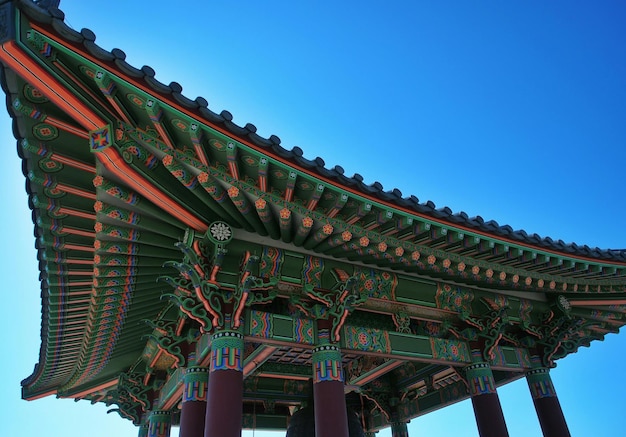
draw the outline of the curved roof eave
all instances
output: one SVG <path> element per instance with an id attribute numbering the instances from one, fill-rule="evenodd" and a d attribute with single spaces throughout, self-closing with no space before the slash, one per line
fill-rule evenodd
<path id="1" fill-rule="evenodd" d="M 87 53 L 98 60 L 114 67 L 120 72 L 189 112 L 196 114 L 208 123 L 223 129 L 228 133 L 244 140 L 251 144 L 290 162 L 294 165 L 326 179 L 331 180 L 342 187 L 357 191 L 362 195 L 387 204 L 392 207 L 406 211 L 450 226 L 462 228 L 500 239 L 544 250 L 556 252 L 566 255 L 620 263 L 626 262 L 626 249 L 602 249 L 576 244 L 528 233 L 523 230 L 514 230 L 510 225 L 500 225 L 494 220 L 485 221 L 481 216 L 470 217 L 462 211 L 455 213 L 448 207 L 437 208 L 432 201 L 420 202 L 416 196 L 403 197 L 401 191 L 397 189 L 386 191 L 378 181 L 370 185 L 364 184 L 362 175 L 356 174 L 348 178 L 341 167 L 326 168 L 324 160 L 318 157 L 312 160 L 305 158 L 302 150 L 298 147 L 288 150 L 282 147 L 280 138 L 274 134 L 265 139 L 256 133 L 257 129 L 253 124 L 249 123 L 242 127 L 233 122 L 233 115 L 225 110 L 218 114 L 209 109 L 207 100 L 200 96 L 192 100 L 182 94 L 183 87 L 175 81 L 167 85 L 157 80 L 155 71 L 149 66 L 137 68 L 126 62 L 126 55 L 122 50 L 115 48 L 109 52 L 95 44 L 96 34 L 88 29 L 82 29 L 79 33 L 64 22 L 64 13 L 54 6 L 45 10 L 26 0 L 16 0 L 18 7 L 34 20 L 51 27 L 55 32 L 70 44 L 83 47 Z"/>

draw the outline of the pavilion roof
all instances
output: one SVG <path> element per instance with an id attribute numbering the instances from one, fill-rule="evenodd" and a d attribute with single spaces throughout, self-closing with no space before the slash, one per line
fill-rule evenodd
<path id="1" fill-rule="evenodd" d="M 150 90 L 168 100 L 172 100 L 182 107 L 193 112 L 212 125 L 218 126 L 236 137 L 247 141 L 263 150 L 267 150 L 295 165 L 328 179 L 340 186 L 356 190 L 366 196 L 429 218 L 435 221 L 480 232 L 490 236 L 542 249 L 563 253 L 567 255 L 611 261 L 626 262 L 626 249 L 609 249 L 580 245 L 574 242 L 568 243 L 521 230 L 515 230 L 509 225 L 501 225 L 495 220 L 485 220 L 480 216 L 469 217 L 464 211 L 456 212 L 445 206 L 438 209 L 433 201 L 422 201 L 414 195 L 406 196 L 398 189 L 385 190 L 381 183 L 377 182 L 367 184 L 358 172 L 352 176 L 346 176 L 342 167 L 338 165 L 331 168 L 326 167 L 323 158 L 307 159 L 300 147 L 294 147 L 290 150 L 283 148 L 279 137 L 275 135 L 265 138 L 258 135 L 256 125 L 249 123 L 242 127 L 233 122 L 233 116 L 227 109 L 215 114 L 209 107 L 207 100 L 202 97 L 190 98 L 182 94 L 183 88 L 177 81 L 166 85 L 155 78 L 156 73 L 150 66 L 136 67 L 126 62 L 126 54 L 119 48 L 109 51 L 95 44 L 96 34 L 89 29 L 83 29 L 79 32 L 70 27 L 64 20 L 64 12 L 54 7 L 46 11 L 34 6 L 29 0 L 21 0 L 16 2 L 32 19 L 51 26 L 58 35 L 70 43 L 82 46 L 86 52 L 99 60 L 116 67 L 122 73 L 133 79 L 138 80 Z"/>
<path id="2" fill-rule="evenodd" d="M 327 168 L 322 158 L 306 159 L 301 148 L 285 149 L 276 135 L 263 139 L 252 124 L 238 127 L 229 111 L 213 112 L 204 98 L 189 99 L 178 83 L 163 84 L 156 79 L 154 70 L 147 66 L 137 68 L 127 63 L 121 50 L 106 51 L 97 45 L 92 30 L 74 31 L 64 21 L 64 14 L 55 7 L 45 10 L 26 0 L 0 3 L 0 8 L 14 3 L 37 28 L 35 34 L 20 34 L 44 66 L 62 71 L 64 86 L 74 89 L 101 120 L 123 119 L 108 132 L 137 142 L 138 148 L 124 149 L 132 176 L 123 180 L 113 164 L 104 166 L 87 145 L 96 130 L 79 125 L 54 103 L 44 100 L 9 66 L 3 65 L 2 81 L 23 167 L 36 236 L 42 283 L 42 344 L 38 369 L 24 381 L 24 397 L 32 398 L 54 392 L 72 396 L 109 384 L 122 369 L 129 368 L 143 349 L 148 328 L 139 321 L 156 316 L 165 307 L 160 298 L 167 286 L 154 286 L 163 262 L 181 257 L 173 244 L 182 239 L 187 227 L 205 231 L 209 222 L 222 218 L 248 235 L 261 235 L 269 242 L 325 257 L 346 260 L 424 278 L 449 281 L 483 289 L 536 293 L 565 293 L 570 300 L 589 301 L 588 308 L 608 308 L 601 301 L 611 302 L 613 315 L 598 315 L 613 324 L 602 332 L 618 330 L 626 301 L 626 250 L 601 249 L 554 240 L 433 205 L 395 189 L 386 191 L 380 183 L 367 184 L 358 173 L 348 178 L 341 167 Z M 293 212 L 293 221 L 306 232 L 302 238 L 281 232 L 280 222 L 284 209 Z M 96 290 L 120 287 L 117 301 L 100 301 Z M 57 130 L 58 137 L 49 137 L 50 130 L 41 130 L 42 112 Z M 131 181 L 137 176 L 153 185 L 145 192 Z M 160 209 L 159 194 L 149 198 L 150 190 L 165 194 L 167 214 Z M 224 205 L 209 195 L 210 189 L 220 191 L 226 198 Z M 167 199 L 175 199 L 184 214 L 178 215 Z M 48 49 L 54 50 L 57 64 L 45 59 Z M 114 88 L 123 99 L 106 94 Z M 120 283 L 110 282 L 121 276 L 126 279 Z M 110 248 L 125 256 L 116 258 Z M 147 103 L 156 103 L 159 113 Z"/>
<path id="3" fill-rule="evenodd" d="M 626 262 L 626 249 L 610 249 L 594 247 L 573 242 L 569 243 L 521 230 L 515 230 L 509 225 L 501 225 L 495 220 L 485 220 L 480 216 L 469 217 L 464 211 L 456 212 L 445 206 L 439 208 L 430 200 L 422 201 L 414 195 L 406 196 L 398 189 L 385 190 L 381 183 L 377 182 L 367 184 L 362 176 L 357 173 L 350 177 L 345 175 L 342 167 L 338 165 L 331 168 L 326 167 L 323 158 L 307 159 L 300 147 L 294 147 L 290 150 L 283 148 L 279 137 L 275 135 L 265 138 L 258 135 L 256 125 L 249 123 L 242 127 L 233 122 L 233 116 L 228 110 L 222 110 L 219 114 L 211 110 L 206 99 L 202 97 L 190 98 L 182 94 L 183 88 L 178 82 L 164 84 L 157 80 L 155 71 L 149 66 L 135 67 L 126 62 L 126 54 L 119 48 L 108 51 L 95 44 L 96 36 L 94 32 L 85 28 L 79 32 L 70 27 L 64 20 L 64 13 L 55 7 L 46 12 L 32 6 L 28 0 L 18 1 L 33 19 L 49 25 L 63 38 L 69 42 L 82 46 L 85 51 L 97 59 L 115 67 L 130 78 L 140 81 L 148 89 L 168 100 L 172 100 L 182 107 L 193 112 L 210 124 L 221 127 L 227 132 L 262 149 L 270 151 L 293 164 L 330 180 L 338 185 L 356 190 L 366 196 L 452 226 L 465 228 L 540 249 L 545 249 L 570 255 L 609 261 Z"/>

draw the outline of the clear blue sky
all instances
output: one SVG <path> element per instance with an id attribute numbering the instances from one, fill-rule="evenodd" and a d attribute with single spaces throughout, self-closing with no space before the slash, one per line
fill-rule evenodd
<path id="1" fill-rule="evenodd" d="M 279 135 L 285 148 L 300 146 L 308 158 L 323 157 L 329 167 L 340 164 L 348 174 L 361 173 L 369 184 L 379 180 L 386 189 L 396 188 L 425 200 L 540 235 L 603 248 L 626 248 L 624 170 L 626 155 L 626 4 L 618 1 L 478 2 L 263 1 L 219 2 L 179 1 L 120 1 L 94 2 L 62 0 L 67 22 L 76 29 L 87 27 L 97 33 L 97 43 L 106 49 L 122 48 L 133 66 L 151 65 L 162 82 L 179 81 L 188 97 L 204 96 L 214 111 L 229 110 L 238 124 L 254 123 L 262 136 Z M 7 113 L 0 110 L 0 139 L 5 150 L 0 177 L 5 210 L 0 219 L 4 235 L 0 275 L 4 280 L 0 347 L 6 356 L 0 361 L 3 380 L 1 435 L 65 437 L 136 436 L 136 429 L 123 419 L 89 403 L 49 398 L 28 403 L 20 400 L 19 381 L 30 374 L 39 354 L 40 302 L 31 219 Z M 624 369 L 626 334 L 610 336 L 559 362 L 552 376 L 573 436 L 614 436 L 622 430 L 626 388 Z M 464 402 L 413 421 L 408 427 L 412 436 L 478 436 L 470 402 Z M 541 436 L 525 380 L 498 389 L 511 437 Z"/>

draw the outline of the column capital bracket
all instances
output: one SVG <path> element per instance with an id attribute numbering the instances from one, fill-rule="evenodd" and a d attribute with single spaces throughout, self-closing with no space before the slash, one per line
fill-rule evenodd
<path id="1" fill-rule="evenodd" d="M 243 253 L 238 281 L 235 286 L 221 284 L 218 280 L 218 274 L 228 252 L 225 246 L 233 239 L 233 231 L 225 222 L 217 221 L 209 225 L 209 230 L 202 236 L 196 236 L 195 231 L 187 230 L 184 241 L 176 244 L 177 248 L 183 252 L 183 262 L 171 261 L 165 263 L 163 267 L 172 267 L 179 272 L 179 277 L 163 276 L 158 279 L 166 282 L 174 288 L 175 292 L 165 295 L 177 305 L 182 313 L 199 324 L 202 332 L 232 328 L 239 329 L 244 308 L 253 304 L 262 304 L 271 302 L 277 294 L 275 287 L 277 282 L 276 278 L 264 279 L 254 276 L 260 258 L 247 251 Z"/>
<path id="2" fill-rule="evenodd" d="M 340 331 L 348 315 L 358 306 L 364 303 L 369 298 L 365 288 L 359 286 L 359 281 L 357 276 L 348 277 L 345 281 L 341 281 L 335 272 L 332 272 L 338 282 L 329 290 L 320 290 L 306 285 L 303 289 L 303 295 L 298 295 L 292 296 L 291 303 L 308 316 L 315 319 L 322 320 L 326 320 L 331 323 L 330 334 L 330 341 L 335 343 L 340 340 Z M 302 299 L 306 296 L 309 300 Z"/>

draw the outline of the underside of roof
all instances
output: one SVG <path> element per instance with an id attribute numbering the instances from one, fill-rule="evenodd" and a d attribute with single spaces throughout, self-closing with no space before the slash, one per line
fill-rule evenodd
<path id="1" fill-rule="evenodd" d="M 307 318 L 294 311 L 294 303 L 320 290 L 334 291 L 349 278 L 357 278 L 370 296 L 341 326 L 344 367 L 348 369 L 350 383 L 365 390 L 373 379 L 391 372 L 420 407 L 407 413 L 413 416 L 465 396 L 462 380 L 454 366 L 470 359 L 466 345 L 478 335 L 496 342 L 490 345 L 498 384 L 518 378 L 530 364 L 530 355 L 540 355 L 546 365 L 611 332 L 620 330 L 626 311 L 626 251 L 598 249 L 555 241 L 443 208 L 393 190 L 384 192 L 379 184 L 366 185 L 358 174 L 348 178 L 339 166 L 328 170 L 321 159 L 307 160 L 300 149 L 284 150 L 278 137 L 261 138 L 253 125 L 236 126 L 229 112 L 213 113 L 202 98 L 191 100 L 182 95 L 180 85 L 159 83 L 151 67 L 136 68 L 125 62 L 122 50 L 109 52 L 97 46 L 91 30 L 76 31 L 64 24 L 62 12 L 24 0 L 0 3 L 2 82 L 23 168 L 35 229 L 43 303 L 40 359 L 33 374 L 23 381 L 23 398 L 30 399 L 52 394 L 120 404 L 111 393 L 121 376 L 139 372 L 146 381 L 175 381 L 175 354 L 156 354 L 158 340 L 146 341 L 167 323 L 183 324 L 171 299 L 171 279 L 180 275 L 173 263 L 184 260 L 179 243 L 201 238 L 212 224 L 221 223 L 234 235 L 217 279 L 224 287 L 236 289 L 241 271 L 240 260 L 251 253 L 260 259 L 255 275 L 270 282 L 276 291 L 271 304 L 248 308 L 247 318 L 279 328 L 283 322 L 291 328 Z M 312 343 L 285 334 L 261 334 L 249 321 L 246 330 L 248 359 L 264 355 L 264 367 L 251 368 L 246 388 L 251 403 L 276 395 L 276 381 L 306 381 Z M 386 349 L 361 349 L 347 340 L 361 327 L 389 341 Z M 297 387 L 280 387 L 285 407 L 299 400 Z M 436 345 L 460 346 L 462 358 L 434 353 Z M 488 322 L 507 320 L 492 338 L 481 334 Z M 438 393 L 438 401 L 424 401 L 426 394 Z M 197 341 L 199 333 L 190 329 L 187 340 Z M 410 351 L 419 350 L 424 362 L 417 362 Z"/>

